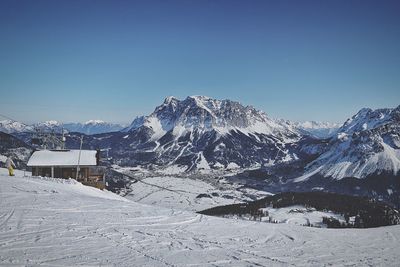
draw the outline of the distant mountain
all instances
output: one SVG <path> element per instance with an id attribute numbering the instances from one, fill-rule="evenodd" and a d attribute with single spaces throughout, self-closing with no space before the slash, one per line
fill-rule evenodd
<path id="1" fill-rule="evenodd" d="M 304 122 L 293 122 L 294 125 L 301 130 L 318 138 L 328 138 L 335 134 L 337 131 L 342 125 L 342 124 L 326 122 L 306 121 Z"/>
<path id="2" fill-rule="evenodd" d="M 8 133 L 17 133 L 28 132 L 32 132 L 36 129 L 40 129 L 42 131 L 48 132 L 53 131 L 57 131 L 61 132 L 62 125 L 63 124 L 57 121 L 53 120 L 52 120 L 41 122 L 29 125 L 18 122 L 16 121 L 7 120 L 3 121 L 0 121 L 0 131 L 2 131 Z"/>
<path id="3" fill-rule="evenodd" d="M 243 106 L 237 102 L 229 100 L 218 100 L 203 96 L 191 96 L 181 101 L 174 97 L 167 97 L 162 105 L 158 106 L 153 113 L 148 116 L 137 117 L 125 131 L 134 130 L 144 125 L 152 128 L 154 132 L 161 131 L 165 133 L 175 128 L 179 128 L 185 130 L 193 130 L 194 127 L 203 132 L 214 130 L 222 134 L 226 133 L 232 130 L 239 130 L 243 132 L 251 132 L 267 134 L 280 133 L 284 130 L 294 131 L 294 129 L 290 129 L 289 125 L 282 121 L 278 121 L 268 118 L 265 113 L 257 110 L 250 106 Z M 161 135 L 161 132 L 156 133 Z"/>
<path id="4" fill-rule="evenodd" d="M 84 123 L 63 123 L 53 120 L 42 122 L 37 123 L 32 125 L 28 125 L 18 122 L 9 120 L 0 121 L 0 131 L 7 133 L 12 133 L 33 132 L 36 128 L 44 132 L 54 132 L 61 133 L 63 129 L 69 132 L 76 132 L 83 133 L 88 135 L 119 131 L 123 129 L 125 126 L 120 124 L 110 123 L 99 120 L 90 120 Z"/>
<path id="5" fill-rule="evenodd" d="M 3 120 L 1 121 L 0 122 L 0 131 L 6 133 L 25 132 L 31 131 L 33 130 L 33 126 L 28 125 L 18 122 L 10 120 Z"/>
<path id="6" fill-rule="evenodd" d="M 50 120 L 48 121 L 40 122 L 33 125 L 34 129 L 40 129 L 41 131 L 48 132 L 54 131 L 57 132 L 61 132 L 62 128 L 62 123 L 59 122 L 54 120 Z"/>
<path id="7" fill-rule="evenodd" d="M 105 122 L 100 120 L 90 120 L 84 123 L 65 123 L 63 126 L 65 129 L 71 132 L 78 132 L 83 133 L 88 135 L 119 131 L 123 129 L 124 127 L 123 125 Z"/>

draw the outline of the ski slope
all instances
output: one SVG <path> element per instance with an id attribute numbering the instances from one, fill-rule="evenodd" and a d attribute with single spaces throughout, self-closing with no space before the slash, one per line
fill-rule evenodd
<path id="1" fill-rule="evenodd" d="M 372 229 L 349 229 L 343 230 L 311 228 L 287 224 L 273 224 L 202 216 L 192 212 L 141 204 L 123 198 L 112 193 L 84 186 L 74 181 L 32 177 L 25 177 L 18 171 L 16 177 L 8 177 L 6 169 L 0 169 L 0 265 L 14 265 L 73 266 L 77 265 L 94 266 L 281 266 L 318 266 L 329 265 L 364 266 L 369 265 L 396 266 L 400 260 L 398 249 L 400 237 L 400 226 L 384 227 Z"/>

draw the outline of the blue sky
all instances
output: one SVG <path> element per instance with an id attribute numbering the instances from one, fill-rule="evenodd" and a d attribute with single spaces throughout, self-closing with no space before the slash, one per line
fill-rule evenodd
<path id="1" fill-rule="evenodd" d="M 232 99 L 247 105 L 252 105 L 274 117 L 296 120 L 316 120 L 341 122 L 363 107 L 394 107 L 400 104 L 400 1 L 209 1 L 203 0 L 167 1 L 9 1 L 1 0 L 0 5 L 0 113 L 25 122 L 33 122 L 52 119 L 66 122 L 96 119 L 118 122 L 129 122 L 137 115 L 148 114 L 168 96 L 172 95 L 182 99 L 189 95 L 205 95 L 220 99 Z"/>

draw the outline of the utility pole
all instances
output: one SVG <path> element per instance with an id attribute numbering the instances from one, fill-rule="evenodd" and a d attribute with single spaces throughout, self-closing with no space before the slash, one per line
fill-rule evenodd
<path id="1" fill-rule="evenodd" d="M 64 150 L 65 148 L 66 136 L 65 138 L 64 128 L 62 128 L 62 137 L 61 141 L 62 145 L 61 149 Z"/>
<path id="2" fill-rule="evenodd" d="M 83 140 L 83 134 L 81 137 L 80 143 L 80 147 L 78 159 L 77 170 L 76 175 L 76 179 L 78 182 L 78 177 L 80 169 L 80 161 L 82 148 Z"/>

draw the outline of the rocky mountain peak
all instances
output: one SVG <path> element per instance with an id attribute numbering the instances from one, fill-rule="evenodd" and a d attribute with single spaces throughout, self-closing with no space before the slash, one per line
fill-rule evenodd
<path id="1" fill-rule="evenodd" d="M 355 132 L 359 132 L 367 130 L 370 130 L 389 123 L 394 122 L 399 120 L 400 116 L 396 116 L 399 112 L 399 107 L 395 108 L 386 108 L 373 110 L 369 108 L 363 108 L 356 114 L 347 120 L 343 125 L 343 126 L 338 129 L 338 133 L 352 134 Z"/>
<path id="2" fill-rule="evenodd" d="M 219 100 L 204 96 L 190 96 L 182 100 L 172 97 L 167 97 L 162 104 L 155 109 L 153 113 L 143 118 L 135 119 L 131 126 L 127 130 L 134 130 L 141 126 L 147 126 L 153 129 L 161 129 L 166 132 L 177 127 L 183 129 L 194 129 L 202 131 L 207 131 L 214 130 L 222 134 L 227 133 L 232 130 L 239 130 L 243 132 L 254 132 L 266 134 L 273 134 L 278 133 L 284 135 L 287 133 L 291 134 L 296 131 L 286 123 L 282 123 L 278 120 L 269 119 L 264 112 L 257 110 L 251 106 L 244 106 L 238 102 L 229 100 Z"/>

